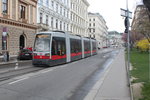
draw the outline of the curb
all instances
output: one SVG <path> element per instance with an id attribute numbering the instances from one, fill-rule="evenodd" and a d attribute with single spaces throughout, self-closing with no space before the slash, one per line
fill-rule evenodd
<path id="1" fill-rule="evenodd" d="M 1 63 L 0 61 L 0 68 L 1 66 L 2 65 L 6 65 L 13 64 L 19 62 L 17 63 L 28 62 L 31 60 L 25 60 L 23 61 L 15 61 L 3 62 Z"/>

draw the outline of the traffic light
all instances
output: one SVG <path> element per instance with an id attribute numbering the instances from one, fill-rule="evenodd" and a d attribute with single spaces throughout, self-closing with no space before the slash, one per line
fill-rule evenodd
<path id="1" fill-rule="evenodd" d="M 123 32 L 128 33 L 129 21 L 127 17 L 126 17 L 124 21 L 125 27 L 125 31 Z"/>

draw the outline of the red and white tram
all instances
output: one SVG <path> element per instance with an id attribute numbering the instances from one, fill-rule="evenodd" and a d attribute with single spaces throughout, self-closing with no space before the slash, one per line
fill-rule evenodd
<path id="1" fill-rule="evenodd" d="M 54 65 L 66 63 L 77 60 L 97 54 L 97 48 L 96 41 L 95 39 L 87 38 L 75 35 L 72 35 L 62 31 L 54 31 L 50 32 L 45 32 L 37 33 L 36 35 L 33 54 L 33 59 L 32 61 L 33 65 L 45 65 L 52 66 Z"/>

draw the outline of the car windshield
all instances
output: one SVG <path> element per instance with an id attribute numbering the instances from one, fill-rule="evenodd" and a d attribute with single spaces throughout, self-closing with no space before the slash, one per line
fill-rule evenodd
<path id="1" fill-rule="evenodd" d="M 36 37 L 35 44 L 34 51 L 41 52 L 49 52 L 50 50 L 50 35 L 40 34 L 39 33 Z"/>

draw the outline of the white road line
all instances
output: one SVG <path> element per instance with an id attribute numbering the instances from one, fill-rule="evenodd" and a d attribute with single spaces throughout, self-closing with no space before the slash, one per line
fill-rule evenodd
<path id="1" fill-rule="evenodd" d="M 15 68 L 16 71 L 18 68 L 18 63 L 17 61 Z"/>
<path id="2" fill-rule="evenodd" d="M 59 66 L 62 68 L 69 66 L 67 65 L 61 65 L 63 66 Z"/>
<path id="3" fill-rule="evenodd" d="M 9 83 L 10 85 L 24 80 L 28 79 L 30 77 L 26 77 L 19 79 L 15 81 Z"/>
<path id="4" fill-rule="evenodd" d="M 53 69 L 48 69 L 50 70 L 46 70 L 39 72 L 41 73 L 45 73 L 55 70 Z"/>

